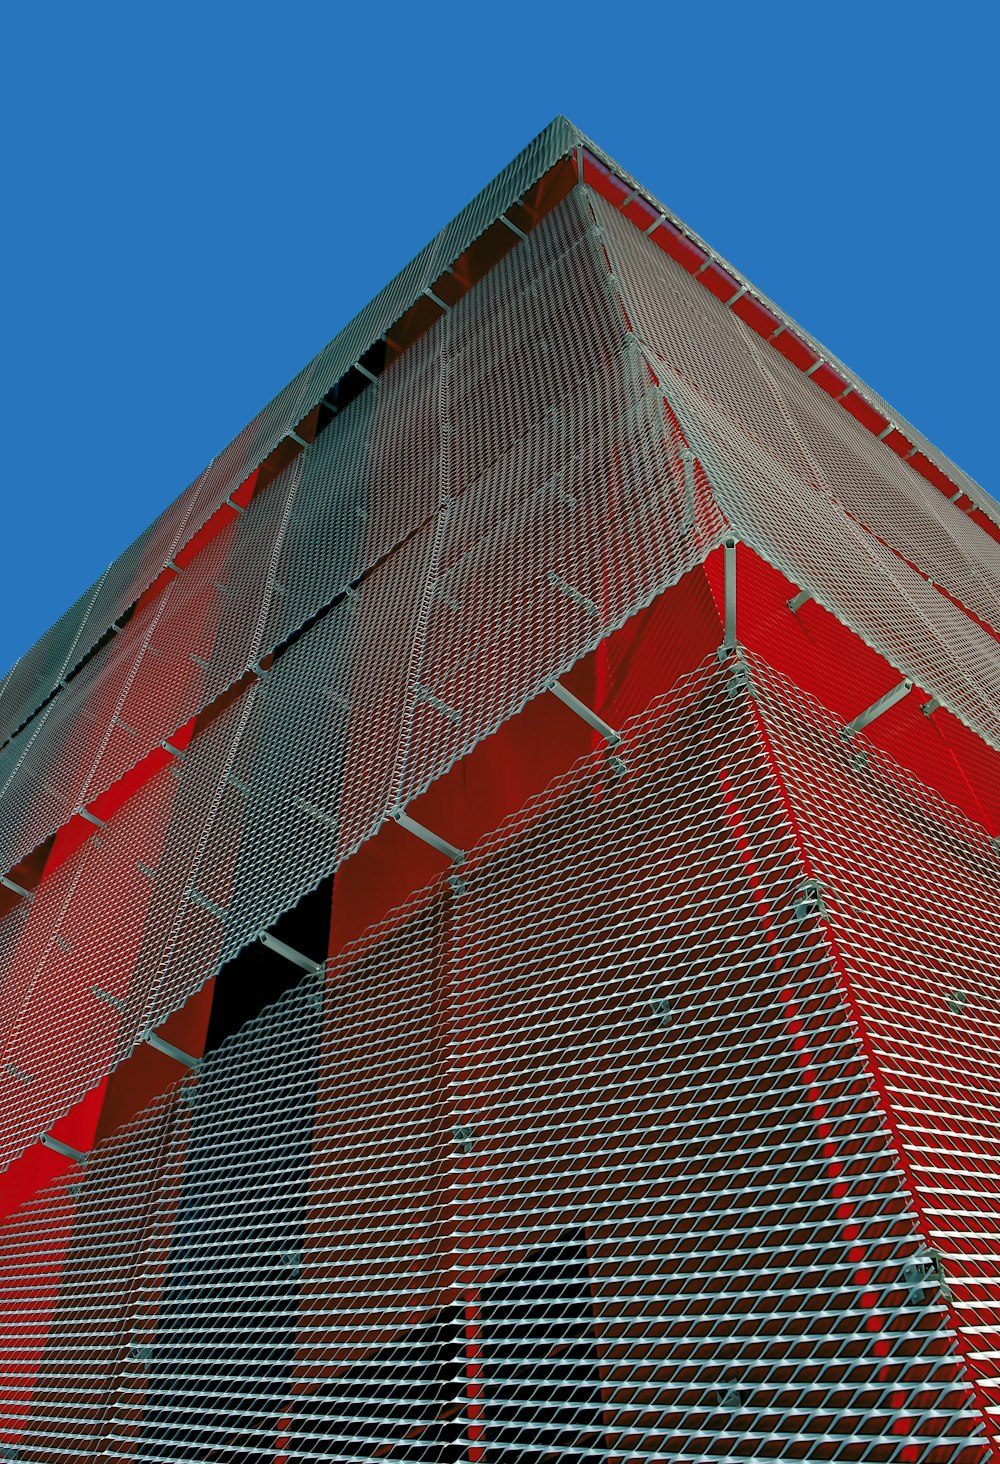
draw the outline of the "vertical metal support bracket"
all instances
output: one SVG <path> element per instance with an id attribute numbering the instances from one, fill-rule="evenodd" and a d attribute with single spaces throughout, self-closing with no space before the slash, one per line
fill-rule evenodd
<path id="1" fill-rule="evenodd" d="M 556 678 L 548 683 L 548 690 L 604 739 L 611 748 L 617 748 L 621 741 L 621 735 L 588 706 L 563 686 Z"/>
<path id="2" fill-rule="evenodd" d="M 724 540 L 724 637 L 719 657 L 723 659 L 736 652 L 738 645 L 736 630 L 737 586 L 736 580 L 737 570 L 737 548 L 738 540 L 732 535 Z"/>
<path id="3" fill-rule="evenodd" d="M 942 704 L 937 696 L 932 696 L 921 708 L 923 715 L 930 718 L 933 714 Z"/>
<path id="4" fill-rule="evenodd" d="M 391 815 L 394 821 L 409 832 L 457 864 L 463 863 L 466 857 L 465 852 L 450 843 L 412 818 L 403 809 L 397 809 Z"/>
<path id="5" fill-rule="evenodd" d="M 82 1165 L 87 1161 L 87 1154 L 67 1144 L 47 1133 L 41 1133 L 38 1140 L 47 1148 Z"/>
<path id="6" fill-rule="evenodd" d="M 849 740 L 908 695 L 914 684 L 909 678 L 904 678 L 897 685 L 862 712 L 840 730 L 840 735 L 843 740 Z"/>
<path id="7" fill-rule="evenodd" d="M 159 1036 L 150 1029 L 143 1034 L 142 1041 L 155 1050 L 169 1057 L 196 1072 L 201 1066 L 201 1059 L 192 1056 Z"/>
<path id="8" fill-rule="evenodd" d="M 788 607 L 793 613 L 798 611 L 801 607 L 813 598 L 813 592 L 808 589 L 800 589 L 794 597 L 788 599 L 787 603 Z"/>
<path id="9" fill-rule="evenodd" d="M 684 447 L 679 450 L 683 469 L 684 507 L 683 526 L 686 530 L 694 527 L 695 518 L 695 490 L 694 469 L 695 455 L 691 447 Z"/>

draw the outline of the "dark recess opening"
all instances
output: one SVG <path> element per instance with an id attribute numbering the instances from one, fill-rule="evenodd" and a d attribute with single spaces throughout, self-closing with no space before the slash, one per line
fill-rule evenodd
<path id="1" fill-rule="evenodd" d="M 280 998 L 283 993 L 298 984 L 308 973 L 259 941 L 253 941 L 218 972 L 205 1046 L 205 1053 L 213 1051 L 230 1036 Z M 269 932 L 294 950 L 318 963 L 325 960 L 328 952 L 333 880 L 330 875 L 269 928 Z"/>

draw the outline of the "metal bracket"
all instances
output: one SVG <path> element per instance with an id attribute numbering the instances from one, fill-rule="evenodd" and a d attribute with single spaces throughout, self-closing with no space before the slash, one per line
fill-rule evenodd
<path id="1" fill-rule="evenodd" d="M 909 1291 L 909 1300 L 912 1305 L 923 1305 L 925 1301 L 925 1290 L 927 1286 L 937 1286 L 944 1300 L 951 1300 L 953 1294 L 947 1279 L 941 1256 L 937 1252 L 929 1250 L 916 1256 L 902 1266 L 903 1280 Z"/>
<path id="2" fill-rule="evenodd" d="M 849 740 L 902 700 L 912 689 L 913 683 L 908 677 L 904 679 L 841 729 L 840 735 L 843 740 Z"/>
<path id="3" fill-rule="evenodd" d="M 921 708 L 923 715 L 929 718 L 941 705 L 939 698 L 933 695 Z"/>
<path id="4" fill-rule="evenodd" d="M 231 496 L 225 500 L 225 505 L 233 509 L 238 514 L 242 514 L 246 511 L 244 507 L 235 502 Z"/>
<path id="5" fill-rule="evenodd" d="M 160 1037 L 151 1030 L 147 1030 L 143 1035 L 142 1041 L 157 1051 L 173 1059 L 183 1065 L 195 1071 L 201 1067 L 201 1059 L 192 1056 Z"/>
<path id="6" fill-rule="evenodd" d="M 650 1007 L 654 1016 L 662 1027 L 667 1028 L 673 1024 L 674 1016 L 673 1008 L 669 1000 L 665 998 L 659 997 L 650 999 Z"/>
<path id="7" fill-rule="evenodd" d="M 731 535 L 724 542 L 724 638 L 720 653 L 723 657 L 735 652 L 738 644 L 736 634 L 736 601 L 737 539 Z"/>
<path id="8" fill-rule="evenodd" d="M 315 974 L 323 970 L 323 964 L 315 961 L 296 950 L 279 939 L 269 932 L 265 931 L 258 936 L 259 942 L 305 972 Z"/>
<path id="9" fill-rule="evenodd" d="M 598 607 L 594 602 L 550 569 L 547 573 L 547 577 L 550 583 L 564 593 L 572 600 L 593 615 L 598 616 Z"/>
<path id="10" fill-rule="evenodd" d="M 684 510 L 683 527 L 686 531 L 694 526 L 695 516 L 695 489 L 694 470 L 695 454 L 690 447 L 684 447 L 679 450 L 683 469 L 684 491 Z M 657 388 L 657 395 L 662 402 L 662 396 Z"/>
<path id="11" fill-rule="evenodd" d="M 817 918 L 824 921 L 829 919 L 822 884 L 817 879 L 809 879 L 801 887 L 794 898 L 792 908 L 794 918 L 800 923 L 811 918 Z"/>
<path id="12" fill-rule="evenodd" d="M 33 892 L 26 889 L 7 877 L 0 875 L 0 884 L 17 895 L 29 900 L 33 898 Z"/>
<path id="13" fill-rule="evenodd" d="M 377 383 L 378 377 L 359 361 L 355 361 L 354 365 L 356 369 L 373 383 Z"/>
<path id="14" fill-rule="evenodd" d="M 745 663 L 741 660 L 736 662 L 733 671 L 726 684 L 727 695 L 732 699 L 743 693 L 751 693 L 751 684 L 748 669 Z"/>
<path id="15" fill-rule="evenodd" d="M 787 603 L 788 607 L 793 613 L 798 611 L 801 607 L 813 598 L 813 592 L 808 589 L 800 589 L 793 598 L 788 599 Z"/>
<path id="16" fill-rule="evenodd" d="M 105 1003 L 123 1015 L 127 1007 L 125 999 L 107 992 L 98 986 L 94 984 L 92 991 L 95 998 Z"/>
<path id="17" fill-rule="evenodd" d="M 82 1165 L 87 1161 L 87 1154 L 67 1144 L 47 1133 L 41 1133 L 38 1140 L 46 1147 L 53 1151 Z"/>
<path id="18" fill-rule="evenodd" d="M 82 806 L 77 809 L 78 814 L 98 828 L 104 828 L 106 825 L 106 821 L 101 819 L 85 807 Z"/>
<path id="19" fill-rule="evenodd" d="M 464 850 L 459 849 L 412 818 L 401 808 L 392 813 L 392 819 L 402 827 L 457 864 L 464 863 L 466 856 Z"/>
<path id="20" fill-rule="evenodd" d="M 451 307 L 445 302 L 428 286 L 421 292 L 443 311 L 446 313 L 450 311 Z"/>
<path id="21" fill-rule="evenodd" d="M 563 686 L 556 678 L 549 682 L 547 689 L 605 740 L 611 748 L 617 748 L 621 742 L 621 735 L 588 706 Z"/>
<path id="22" fill-rule="evenodd" d="M 307 448 L 310 444 L 298 434 L 295 430 L 289 429 L 287 433 L 288 438 L 289 438 L 302 447 Z"/>
<path id="23" fill-rule="evenodd" d="M 526 240 L 528 236 L 504 214 L 499 214 L 499 220 L 521 240 Z"/>

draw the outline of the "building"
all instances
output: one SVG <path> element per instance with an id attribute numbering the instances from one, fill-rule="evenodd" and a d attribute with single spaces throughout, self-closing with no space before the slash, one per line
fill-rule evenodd
<path id="1" fill-rule="evenodd" d="M 0 1454 L 16 1460 L 414 1461 L 502 1464 L 728 1460 L 975 1461 L 993 1458 L 998 1390 L 1000 863 L 1000 519 L 980 489 L 572 126 L 557 119 L 282 392 L 14 668 L 0 690 L 0 831 L 4 908 L 0 931 Z"/>

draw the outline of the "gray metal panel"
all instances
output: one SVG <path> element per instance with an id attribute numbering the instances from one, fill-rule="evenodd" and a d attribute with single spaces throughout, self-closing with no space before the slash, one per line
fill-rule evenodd
<path id="1" fill-rule="evenodd" d="M 739 271 L 646 189 L 596 144 L 581 133 L 576 133 L 578 141 L 607 166 L 641 198 L 647 201 L 661 215 L 669 220 L 735 279 L 754 298 L 759 301 L 847 381 L 934 463 L 996 524 L 1000 519 L 996 501 L 973 479 L 953 462 L 866 383 L 782 309 L 759 290 Z"/>
<path id="2" fill-rule="evenodd" d="M 86 1339 L 79 1356 L 52 1348 L 41 1407 L 31 1412 L 22 1446 L 39 1464 L 88 1442 L 100 1417 L 104 1452 L 182 1464 L 214 1451 L 365 1462 L 387 1447 L 410 1464 L 434 1464 L 468 1443 L 524 1462 L 614 1454 L 699 1464 L 710 1458 L 845 1460 L 896 1454 L 902 1441 L 947 1460 L 985 1460 L 988 1450 L 949 1319 L 864 1066 L 824 920 L 801 912 L 802 861 L 766 747 L 776 737 L 785 775 L 802 772 L 794 797 L 809 796 L 809 768 L 827 767 L 836 803 L 809 811 L 830 876 L 851 853 L 849 812 L 911 801 L 929 876 L 963 846 L 963 821 L 898 774 L 855 787 L 834 724 L 756 662 L 760 703 L 729 695 L 730 670 L 712 661 L 623 728 L 627 775 L 609 781 L 603 753 L 585 757 L 469 853 L 460 893 L 442 876 L 206 1059 L 201 1075 L 97 1150 L 73 1202 L 65 1178 L 0 1228 L 0 1277 L 30 1352 L 46 1339 L 25 1260 L 65 1237 L 73 1203 L 85 1210 L 69 1269 L 44 1276 L 63 1303 L 55 1340 Z M 884 873 L 858 929 L 888 931 L 875 906 L 886 891 L 934 893 L 890 844 Z M 982 848 L 974 863 L 996 900 L 1000 877 Z"/>

